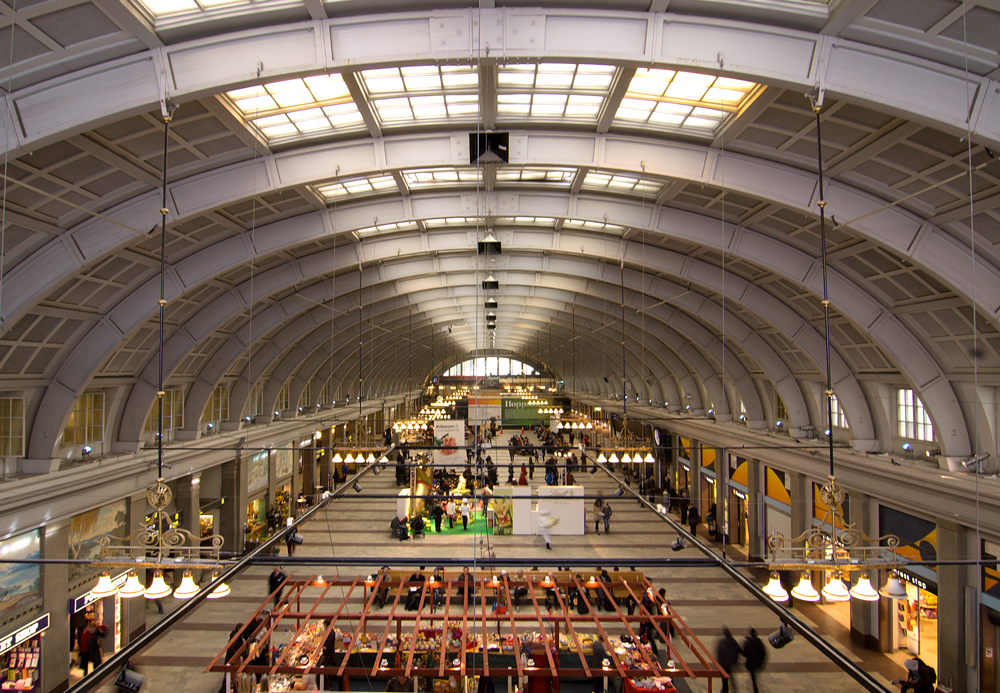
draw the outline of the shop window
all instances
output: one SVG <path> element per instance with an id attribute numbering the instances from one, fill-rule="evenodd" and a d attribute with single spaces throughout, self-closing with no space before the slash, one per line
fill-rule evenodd
<path id="1" fill-rule="evenodd" d="M 183 391 L 179 389 L 169 389 L 164 391 L 162 414 L 162 426 L 164 433 L 183 428 Z M 157 423 L 158 403 L 154 402 L 146 421 L 143 432 L 150 433 L 156 433 L 158 429 Z"/>
<path id="2" fill-rule="evenodd" d="M 23 398 L 0 398 L 0 456 L 24 456 L 24 403 Z"/>
<path id="3" fill-rule="evenodd" d="M 93 443 L 99 443 L 103 441 L 104 408 L 104 393 L 86 393 L 77 399 L 66 423 L 63 434 L 63 445 L 69 446 Z"/>
<path id="4" fill-rule="evenodd" d="M 934 438 L 933 424 L 923 402 L 917 397 L 912 389 L 905 389 L 899 388 L 897 392 L 897 407 L 898 437 L 932 442 Z"/>

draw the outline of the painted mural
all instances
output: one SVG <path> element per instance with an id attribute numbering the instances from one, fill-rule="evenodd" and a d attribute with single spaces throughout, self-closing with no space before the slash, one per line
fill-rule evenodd
<path id="1" fill-rule="evenodd" d="M 69 538 L 69 559 L 92 559 L 97 557 L 100 551 L 99 538 L 106 533 L 123 539 L 128 533 L 127 505 L 125 499 L 74 516 L 71 522 Z M 70 565 L 69 576 L 71 581 L 97 571 L 87 565 Z"/>
<path id="2" fill-rule="evenodd" d="M 293 468 L 293 451 L 292 444 L 290 443 L 275 449 L 274 453 L 276 456 L 276 462 L 275 466 L 277 479 L 282 479 L 291 475 Z"/>
<path id="3" fill-rule="evenodd" d="M 268 452 L 267 450 L 255 453 L 249 457 L 248 466 L 248 493 L 252 494 L 268 486 Z"/>
<path id="4" fill-rule="evenodd" d="M 14 563 L 0 563 L 0 621 L 4 620 L 40 598 L 40 564 Z M 12 560 L 40 559 L 40 530 L 33 530 L 10 538 L 0 542 L 0 558 Z"/>

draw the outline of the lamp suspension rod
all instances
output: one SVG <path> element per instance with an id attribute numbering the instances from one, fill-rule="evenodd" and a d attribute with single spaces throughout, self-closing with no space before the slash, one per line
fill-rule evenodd
<path id="1" fill-rule="evenodd" d="M 622 334 L 621 342 L 622 358 L 622 373 L 623 421 L 623 428 L 622 430 L 623 438 L 626 430 L 627 406 L 626 377 L 625 352 L 626 353 L 625 341 L 626 337 L 625 312 L 624 268 L 624 253 L 621 262 L 621 274 L 620 278 L 621 298 L 621 312 Z"/>
<path id="2" fill-rule="evenodd" d="M 828 287 L 828 261 L 827 254 L 824 185 L 821 127 L 821 107 L 818 102 L 814 102 L 813 107 L 816 119 L 818 188 L 820 224 L 820 233 L 823 295 L 822 302 L 824 313 L 825 342 L 826 380 L 827 419 L 829 431 L 828 442 L 830 476 L 834 477 L 833 396 L 831 361 L 830 306 Z"/>
<path id="3" fill-rule="evenodd" d="M 169 125 L 172 117 L 168 114 L 163 115 L 164 129 L 162 175 L 161 218 L 160 269 L 160 291 L 158 303 L 158 340 L 159 344 L 158 355 L 157 406 L 158 412 L 157 445 L 157 479 L 162 478 L 163 458 L 163 414 L 164 382 L 163 365 L 165 294 L 165 243 L 168 208 L 167 207 L 167 170 L 169 135 Z"/>

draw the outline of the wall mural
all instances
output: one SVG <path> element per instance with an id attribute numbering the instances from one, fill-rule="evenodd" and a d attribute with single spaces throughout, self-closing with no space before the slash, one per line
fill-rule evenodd
<path id="1" fill-rule="evenodd" d="M 252 494 L 268 486 L 268 451 L 264 451 L 255 453 L 249 457 L 248 470 L 248 493 Z"/>
<path id="2" fill-rule="evenodd" d="M 97 557 L 100 551 L 98 540 L 102 535 L 107 534 L 123 539 L 128 533 L 127 505 L 125 499 L 77 515 L 72 518 L 69 537 L 69 559 L 92 559 Z M 70 565 L 69 576 L 71 582 L 88 574 L 98 572 L 89 565 Z"/>
<path id="3" fill-rule="evenodd" d="M 40 598 L 40 564 L 16 563 L 1 563 L 0 568 L 0 621 L 5 620 Z M 0 558 L 17 561 L 40 558 L 40 530 L 36 529 L 13 537 L 0 542 Z"/>
<path id="4" fill-rule="evenodd" d="M 285 445 L 277 448 L 273 451 L 276 457 L 276 479 L 282 479 L 291 475 L 293 468 L 293 448 L 291 442 Z"/>

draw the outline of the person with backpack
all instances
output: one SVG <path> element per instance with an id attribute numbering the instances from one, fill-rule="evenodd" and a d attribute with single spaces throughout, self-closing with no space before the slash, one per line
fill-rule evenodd
<path id="1" fill-rule="evenodd" d="M 754 693 L 759 693 L 757 684 L 756 673 L 764 668 L 767 654 L 765 646 L 757 634 L 754 628 L 750 628 L 747 635 L 742 644 L 742 648 L 745 659 L 745 666 L 750 675 Z"/>
<path id="2" fill-rule="evenodd" d="M 908 677 L 904 680 L 895 680 L 891 683 L 901 684 L 900 693 L 906 693 L 911 690 L 915 693 L 934 693 L 936 689 L 936 671 L 916 656 L 905 661 Z"/>
<path id="3" fill-rule="evenodd" d="M 606 534 L 610 534 L 610 519 L 612 515 L 612 509 L 609 502 L 605 503 L 602 509 L 602 515 L 605 533 Z"/>

